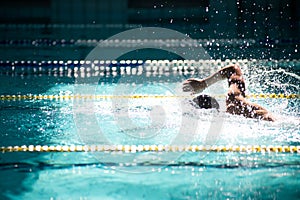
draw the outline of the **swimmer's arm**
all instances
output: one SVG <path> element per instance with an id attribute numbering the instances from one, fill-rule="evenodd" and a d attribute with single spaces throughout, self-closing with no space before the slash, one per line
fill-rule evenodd
<path id="1" fill-rule="evenodd" d="M 234 76 L 237 78 L 242 76 L 241 70 L 238 65 L 229 65 L 219 70 L 210 76 L 204 79 L 199 79 L 191 78 L 187 80 L 183 83 L 183 91 L 186 92 L 191 92 L 189 91 L 196 92 L 200 92 L 204 90 L 206 88 L 221 80 L 228 79 Z"/>
<path id="2" fill-rule="evenodd" d="M 268 112 L 268 111 L 264 109 L 265 110 L 256 110 L 254 111 L 256 115 L 260 116 L 262 120 L 271 121 L 273 122 L 277 120 Z"/>
<path id="3" fill-rule="evenodd" d="M 254 112 L 257 116 L 263 120 L 270 121 L 274 121 L 272 122 L 276 121 L 276 118 L 266 109 L 260 105 L 246 100 L 244 97 L 240 96 L 236 97 L 236 99 L 242 101 L 244 105 L 256 108 L 256 110 L 251 111 Z M 248 116 L 251 116 L 251 114 L 250 112 Z"/>
<path id="4" fill-rule="evenodd" d="M 203 80 L 207 83 L 208 86 L 212 85 L 217 82 L 221 80 L 228 79 L 241 79 L 242 81 L 242 72 L 240 68 L 237 64 L 231 64 L 233 65 L 228 65 L 223 68 L 219 70 L 215 73 Z"/>

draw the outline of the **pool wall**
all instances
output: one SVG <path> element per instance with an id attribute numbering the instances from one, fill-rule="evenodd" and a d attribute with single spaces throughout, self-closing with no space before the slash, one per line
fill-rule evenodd
<path id="1" fill-rule="evenodd" d="M 106 0 L 82 1 L 70 1 L 48 0 L 44 1 L 30 0 L 25 2 L 17 0 L 3 1 L 0 11 L 0 48 L 1 60 L 48 60 L 83 59 L 94 47 L 95 43 L 126 30 L 142 27 L 156 27 L 169 28 L 185 34 L 194 39 L 201 39 L 200 43 L 213 42 L 206 49 L 214 59 L 255 58 L 292 59 L 299 59 L 299 22 L 300 18 L 297 9 L 300 1 L 292 0 L 271 1 L 265 0 L 258 2 L 254 0 L 236 1 L 209 0 L 199 1 L 177 1 L 168 2 L 161 0 L 154 0 L 142 2 L 135 0 L 118 0 L 114 1 Z M 149 50 L 135 51 L 123 57 L 125 59 L 179 59 L 178 56 L 166 52 Z M 213 43 L 215 39 L 226 40 Z M 169 38 L 160 38 L 165 42 Z M 245 40 L 243 44 L 236 40 Z"/>

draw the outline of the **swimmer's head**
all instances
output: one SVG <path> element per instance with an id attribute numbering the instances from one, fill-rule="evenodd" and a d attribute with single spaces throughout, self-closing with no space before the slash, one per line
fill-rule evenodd
<path id="1" fill-rule="evenodd" d="M 200 107 L 198 108 L 210 109 L 212 108 L 219 109 L 220 106 L 219 105 L 216 99 L 207 95 L 202 95 L 204 94 L 200 95 L 194 98 L 193 101 L 195 103 Z"/>

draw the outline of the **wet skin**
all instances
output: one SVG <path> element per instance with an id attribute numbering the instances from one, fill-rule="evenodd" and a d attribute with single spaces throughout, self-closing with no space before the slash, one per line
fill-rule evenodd
<path id="1" fill-rule="evenodd" d="M 183 91 L 186 92 L 197 93 L 201 92 L 206 88 L 221 80 L 227 79 L 229 87 L 226 98 L 226 112 L 236 115 L 242 115 L 248 118 L 256 118 L 268 121 L 275 121 L 275 119 L 270 112 L 269 112 L 263 107 L 259 105 L 246 100 L 245 95 L 246 88 L 245 87 L 245 82 L 242 75 L 242 72 L 239 66 L 235 64 L 235 65 L 232 64 L 225 67 L 208 77 L 204 79 L 199 79 L 191 78 L 186 80 L 183 84 Z"/>

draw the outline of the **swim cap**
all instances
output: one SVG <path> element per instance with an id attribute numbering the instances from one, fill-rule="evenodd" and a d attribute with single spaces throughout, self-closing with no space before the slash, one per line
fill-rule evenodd
<path id="1" fill-rule="evenodd" d="M 194 101 L 199 107 L 200 108 L 209 109 L 214 108 L 219 109 L 220 106 L 219 105 L 216 99 L 208 95 L 202 94 L 198 96 L 193 99 L 193 103 Z"/>

